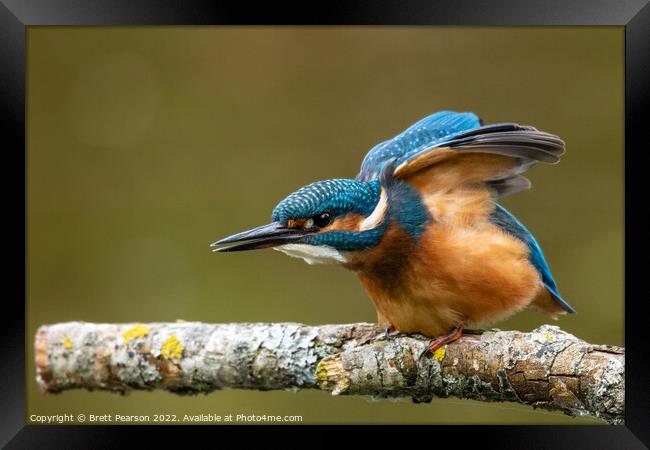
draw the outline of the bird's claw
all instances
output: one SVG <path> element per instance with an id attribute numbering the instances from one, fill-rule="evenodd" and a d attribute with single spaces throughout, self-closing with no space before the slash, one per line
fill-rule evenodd
<path id="1" fill-rule="evenodd" d="M 444 338 L 437 338 L 428 342 L 426 346 L 422 352 L 420 353 L 419 358 L 421 358 L 425 356 L 426 355 L 433 355 L 435 352 L 437 350 L 446 344 Z"/>
<path id="2" fill-rule="evenodd" d="M 400 333 L 393 324 L 389 324 L 385 326 L 384 333 L 385 336 L 396 335 Z"/>
<path id="3" fill-rule="evenodd" d="M 432 355 L 439 349 L 443 346 L 452 342 L 458 339 L 462 336 L 464 329 L 463 323 L 456 325 L 452 330 L 451 333 L 445 336 L 438 337 L 429 341 L 426 347 L 420 355 L 420 358 L 427 354 L 431 354 Z"/>

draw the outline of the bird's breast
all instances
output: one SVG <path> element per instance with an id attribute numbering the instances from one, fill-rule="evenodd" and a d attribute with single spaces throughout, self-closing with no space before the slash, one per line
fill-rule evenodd
<path id="1" fill-rule="evenodd" d="M 486 221 L 461 224 L 432 221 L 427 225 L 419 239 L 415 240 L 394 223 L 390 225 L 380 243 L 374 248 L 356 255 L 345 264 L 349 269 L 356 271 L 381 317 L 402 331 L 437 336 L 448 331 L 460 321 L 467 323 L 481 323 L 500 319 L 528 305 L 540 291 L 541 279 L 528 259 L 528 249 L 524 244 Z"/>
<path id="2" fill-rule="evenodd" d="M 403 287 L 404 276 L 409 272 L 411 262 L 410 257 L 418 248 L 417 241 L 410 236 L 395 222 L 391 222 L 377 245 L 364 251 L 354 253 L 350 255 L 345 267 L 356 272 L 364 279 L 370 280 L 371 284 L 378 285 L 381 290 L 389 292 Z"/>

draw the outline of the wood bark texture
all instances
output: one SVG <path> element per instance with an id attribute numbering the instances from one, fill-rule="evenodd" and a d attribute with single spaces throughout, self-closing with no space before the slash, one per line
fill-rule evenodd
<path id="1" fill-rule="evenodd" d="M 529 333 L 494 330 L 469 334 L 431 354 L 426 351 L 429 339 L 423 336 L 389 333 L 384 326 L 367 323 L 313 326 L 291 323 L 257 323 L 211 324 L 178 321 L 173 323 L 149 323 L 105 324 L 71 322 L 40 326 L 35 338 L 37 381 L 42 391 L 51 393 L 76 388 L 119 391 L 163 389 L 183 394 L 215 391 L 224 388 L 268 390 L 324 389 L 335 395 L 365 395 L 377 398 L 410 397 L 415 402 L 430 402 L 433 396 L 444 397 L 452 396 L 485 401 L 508 401 L 564 412 L 570 415 L 599 417 L 611 424 L 624 424 L 624 348 L 590 344 L 553 326 L 544 325 Z"/>

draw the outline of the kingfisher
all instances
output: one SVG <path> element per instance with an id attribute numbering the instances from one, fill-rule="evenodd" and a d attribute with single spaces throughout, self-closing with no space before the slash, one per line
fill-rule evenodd
<path id="1" fill-rule="evenodd" d="M 531 188 L 531 182 L 521 174 L 538 162 L 556 164 L 565 150 L 565 143 L 557 136 L 533 127 L 510 122 L 485 125 L 475 113 L 439 111 L 420 120 L 398 135 L 375 146 L 366 154 L 357 177 L 318 181 L 302 187 L 279 202 L 272 212 L 271 223 L 224 238 L 211 244 L 217 253 L 272 248 L 312 264 L 333 263 L 355 272 L 368 294 L 376 310 L 378 322 L 392 331 L 421 334 L 430 338 L 428 349 L 432 352 L 460 337 L 465 327 L 479 328 L 504 319 L 529 306 L 553 318 L 576 311 L 561 296 L 541 248 L 529 230 L 497 201 L 501 198 Z"/>

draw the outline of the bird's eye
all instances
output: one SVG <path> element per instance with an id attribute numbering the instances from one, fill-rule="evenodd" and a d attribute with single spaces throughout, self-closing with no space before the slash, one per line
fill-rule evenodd
<path id="1" fill-rule="evenodd" d="M 331 221 L 331 217 L 330 213 L 326 212 L 320 214 L 315 216 L 312 218 L 313 222 L 317 227 L 321 228 L 327 226 Z"/>

